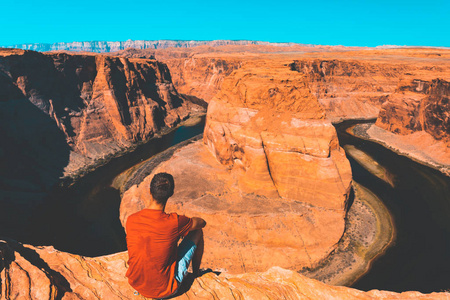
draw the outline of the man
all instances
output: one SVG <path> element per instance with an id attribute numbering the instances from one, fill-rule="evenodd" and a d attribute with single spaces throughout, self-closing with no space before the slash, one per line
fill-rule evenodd
<path id="1" fill-rule="evenodd" d="M 127 243 L 129 258 L 127 276 L 130 285 L 142 295 L 151 298 L 164 298 L 172 296 L 176 293 L 187 273 L 189 265 L 192 259 L 192 268 L 194 276 L 198 276 L 204 246 L 202 229 L 207 224 L 203 219 L 195 217 L 191 218 L 173 213 L 168 214 L 164 212 L 168 198 L 172 196 L 174 191 L 174 180 L 171 174 L 164 173 L 158 173 L 153 177 L 150 186 L 151 201 L 149 207 L 129 216 L 126 223 Z M 180 237 L 184 238 L 177 248 Z"/>

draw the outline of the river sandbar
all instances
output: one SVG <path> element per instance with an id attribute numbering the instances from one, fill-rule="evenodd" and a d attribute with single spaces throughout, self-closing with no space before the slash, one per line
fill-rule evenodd
<path id="1" fill-rule="evenodd" d="M 331 285 L 342 285 L 349 286 L 368 271 L 372 262 L 387 249 L 395 237 L 395 229 L 391 215 L 380 199 L 369 190 L 356 182 L 353 182 L 353 188 L 355 196 L 347 215 L 346 228 L 345 232 L 336 250 L 316 268 L 311 270 L 301 270 L 300 273 L 307 276 Z"/>

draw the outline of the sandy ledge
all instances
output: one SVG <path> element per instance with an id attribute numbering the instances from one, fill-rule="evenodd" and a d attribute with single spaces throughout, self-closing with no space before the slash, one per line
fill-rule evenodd
<path id="1" fill-rule="evenodd" d="M 419 132 L 404 136 L 398 135 L 390 132 L 379 127 L 374 124 L 359 124 L 349 128 L 348 132 L 357 137 L 378 143 L 400 155 L 407 157 L 419 163 L 437 170 L 450 177 L 450 150 L 441 142 L 435 140 L 425 132 Z"/>

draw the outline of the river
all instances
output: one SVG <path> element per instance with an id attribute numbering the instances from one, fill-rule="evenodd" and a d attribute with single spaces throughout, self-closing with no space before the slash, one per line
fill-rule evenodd
<path id="1" fill-rule="evenodd" d="M 355 283 L 352 287 L 363 290 L 378 289 L 395 291 L 400 292 L 410 290 L 425 292 L 439 291 L 450 289 L 450 178 L 437 171 L 395 153 L 378 144 L 351 136 L 345 130 L 356 122 L 345 122 L 337 126 L 338 134 L 341 146 L 352 145 L 374 158 L 376 162 L 388 171 L 393 182 L 394 187 L 371 174 L 348 155 L 352 167 L 353 179 L 368 188 L 380 198 L 389 209 L 393 217 L 396 228 L 396 238 L 393 244 L 386 252 L 374 262 L 369 272 Z"/>
<path id="2" fill-rule="evenodd" d="M 354 180 L 368 188 L 380 198 L 390 210 L 396 226 L 397 236 L 392 246 L 379 258 L 374 262 L 369 272 L 352 285 L 361 290 L 379 289 L 395 291 L 417 290 L 423 292 L 440 291 L 450 288 L 450 179 L 439 172 L 396 154 L 378 144 L 351 136 L 344 130 L 356 122 L 345 122 L 337 125 L 341 146 L 352 145 L 371 156 L 390 173 L 394 187 L 371 174 L 350 157 Z M 23 242 L 39 245 L 51 245 L 60 250 L 88 256 L 104 255 L 126 250 L 125 233 L 119 221 L 120 192 L 111 185 L 117 175 L 173 145 L 199 134 L 203 131 L 204 121 L 194 126 L 179 128 L 162 137 L 153 139 L 145 145 L 141 145 L 133 152 L 116 159 L 88 174 L 71 187 L 56 187 L 43 206 L 37 210 L 29 228 L 29 238 Z"/>
<path id="3" fill-rule="evenodd" d="M 204 126 L 204 116 L 199 124 L 191 126 L 181 126 L 161 136 L 155 137 L 146 143 L 139 146 L 132 152 L 116 158 L 79 179 L 76 183 L 70 186 L 56 186 L 37 211 L 26 229 L 28 234 L 19 241 L 36 245 L 53 245 L 56 249 L 67 252 L 91 257 L 110 254 L 126 250 L 125 232 L 119 220 L 119 210 L 121 198 L 120 191 L 111 185 L 115 178 L 126 170 L 181 142 L 202 133 Z"/>

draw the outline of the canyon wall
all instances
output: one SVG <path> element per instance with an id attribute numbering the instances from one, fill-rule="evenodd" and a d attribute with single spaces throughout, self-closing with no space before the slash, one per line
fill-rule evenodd
<path id="1" fill-rule="evenodd" d="M 233 71 L 241 67 L 243 62 L 236 58 L 232 58 L 194 57 L 183 59 L 167 59 L 161 58 L 167 65 L 171 71 L 173 82 L 179 92 L 185 94 L 194 96 L 209 102 L 217 93 L 220 89 L 223 83 L 225 77 L 229 76 Z M 161 55 L 157 55 L 158 59 Z"/>
<path id="2" fill-rule="evenodd" d="M 50 299 L 146 299 L 134 293 L 134 289 L 129 285 L 125 276 L 128 254 L 124 252 L 102 257 L 90 258 L 58 251 L 51 247 L 36 247 L 21 244 L 11 240 L 0 240 L 0 300 L 17 299 L 35 300 Z M 295 272 L 276 267 L 265 272 L 234 275 L 224 273 L 217 275 L 211 272 L 195 279 L 188 277 L 181 289 L 182 293 L 173 299 L 261 299 L 266 298 L 277 299 L 281 298 L 292 299 L 446 299 L 450 298 L 450 293 L 442 293 L 422 294 L 418 292 L 397 293 L 375 290 L 364 292 L 349 288 L 329 286 L 320 282 L 301 275 Z"/>
<path id="3" fill-rule="evenodd" d="M 405 49 L 369 50 L 341 49 L 337 47 L 326 49 L 318 47 L 312 47 L 303 49 L 290 47 L 285 50 L 289 53 L 273 51 L 270 47 L 264 46 L 260 48 L 224 46 L 215 48 L 197 47 L 185 49 L 167 49 L 152 51 L 124 51 L 119 55 L 132 56 L 144 56 L 149 53 L 158 59 L 165 62 L 171 71 L 174 84 L 181 93 L 195 96 L 209 102 L 220 89 L 225 77 L 230 75 L 233 71 L 252 61 L 271 61 L 278 60 L 290 65 L 291 69 L 307 76 L 310 89 L 325 109 L 327 118 L 334 122 L 338 122 L 348 119 L 376 119 L 382 104 L 386 101 L 388 96 L 395 92 L 400 81 L 419 79 L 429 81 L 438 78 L 447 78 L 449 69 L 446 59 L 448 55 L 448 51 L 436 49 Z"/>
<path id="4" fill-rule="evenodd" d="M 424 131 L 428 133 L 437 140 L 442 140 L 449 144 L 450 140 L 450 83 L 441 79 L 435 79 L 431 81 L 425 81 L 417 79 L 414 80 L 401 82 L 395 92 L 388 97 L 386 102 L 382 106 L 376 125 L 391 132 L 403 135 L 410 134 L 419 131 Z"/>
<path id="5" fill-rule="evenodd" d="M 59 148 L 45 140 L 53 137 L 48 131 L 59 131 L 60 139 L 59 143 L 66 144 L 63 148 L 70 151 L 70 157 L 61 157 L 65 162 L 65 173 L 70 174 L 82 167 L 131 146 L 140 141 L 145 141 L 164 127 L 172 127 L 196 111 L 204 111 L 201 107 L 191 103 L 178 94 L 172 83 L 169 71 L 165 65 L 154 60 L 130 59 L 97 55 L 76 55 L 65 53 L 42 54 L 35 52 L 15 50 L 1 50 L 0 55 L 0 84 L 1 124 L 2 136 L 10 140 L 8 148 L 20 149 L 20 143 L 25 143 L 31 152 L 38 147 L 46 150 L 37 149 L 40 155 L 51 148 Z M 35 120 L 34 115 L 38 115 L 39 122 Z M 52 155 L 51 160 L 59 159 Z M 44 159 L 41 164 L 48 163 Z"/>
<path id="6" fill-rule="evenodd" d="M 333 123 L 348 119 L 373 119 L 377 118 L 382 105 L 390 94 L 395 92 L 400 81 L 408 81 L 416 79 L 430 80 L 440 76 L 448 77 L 449 67 L 446 59 L 449 55 L 449 51 L 436 49 L 420 49 L 413 49 L 367 50 L 363 51 L 333 52 L 314 54 L 306 54 L 301 58 L 297 59 L 291 64 L 291 68 L 303 74 L 308 75 L 310 88 L 327 112 L 327 116 Z"/>

